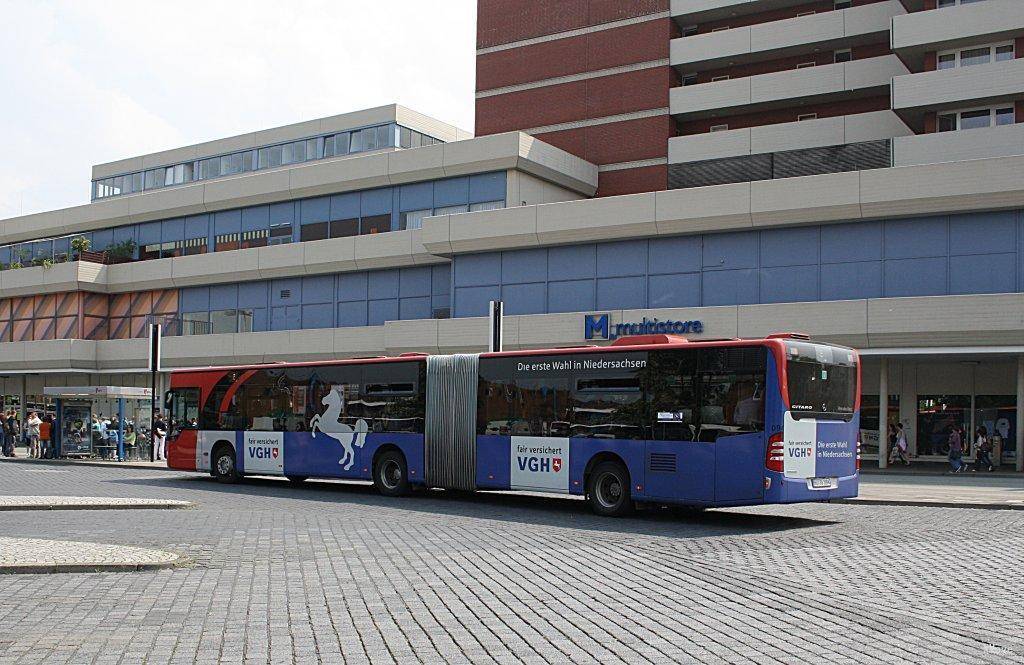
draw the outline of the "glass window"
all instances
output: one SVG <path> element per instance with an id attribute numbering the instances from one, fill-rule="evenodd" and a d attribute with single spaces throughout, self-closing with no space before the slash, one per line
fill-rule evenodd
<path id="1" fill-rule="evenodd" d="M 355 218 L 350 219 L 336 220 L 330 222 L 330 238 L 357 236 L 359 233 L 359 220 Z"/>
<path id="2" fill-rule="evenodd" d="M 300 230 L 300 241 L 306 241 L 320 240 L 328 238 L 328 234 L 329 224 L 325 220 L 324 222 L 319 222 L 301 225 Z"/>
<path id="3" fill-rule="evenodd" d="M 991 59 L 991 49 L 988 47 L 980 47 L 982 48 L 965 49 L 960 52 L 960 60 L 961 66 L 967 66 L 990 63 Z"/>
<path id="4" fill-rule="evenodd" d="M 191 335 L 208 334 L 210 331 L 209 316 L 209 312 L 190 312 L 181 314 L 182 323 L 181 330 L 181 335 Z"/>
<path id="5" fill-rule="evenodd" d="M 956 53 L 947 53 L 945 54 L 939 54 L 937 61 L 937 69 L 942 70 L 955 68 L 956 64 Z"/>
<path id="6" fill-rule="evenodd" d="M 365 235 L 387 232 L 391 231 L 391 214 L 380 215 L 362 217 L 360 223 L 360 234 Z"/>
<path id="7" fill-rule="evenodd" d="M 377 127 L 377 136 L 376 140 L 378 148 L 393 147 L 395 146 L 395 125 L 389 125 L 391 124 Z"/>
<path id="8" fill-rule="evenodd" d="M 999 444 L 1004 458 L 1014 458 L 1013 454 L 1016 450 L 1016 395 L 976 395 L 975 400 L 975 414 L 974 423 L 976 428 L 984 426 L 994 444 Z"/>
<path id="9" fill-rule="evenodd" d="M 821 413 L 848 416 L 853 413 L 856 399 L 857 368 L 853 353 L 849 350 L 822 345 L 787 341 L 786 347 L 788 358 L 786 368 L 791 408 L 795 417 L 802 413 Z"/>
<path id="10" fill-rule="evenodd" d="M 238 314 L 236 309 L 229 309 L 227 310 L 216 310 L 210 312 L 210 331 L 214 334 L 234 333 L 238 331 Z"/>
<path id="11" fill-rule="evenodd" d="M 834 52 L 834 62 L 839 63 L 848 62 L 852 60 L 852 49 L 841 49 Z"/>
<path id="12" fill-rule="evenodd" d="M 599 373 L 595 372 L 582 376 L 577 375 L 571 398 L 570 437 L 621 439 L 644 439 L 645 407 L 638 371 L 610 371 Z M 639 354 L 627 354 L 631 357 Z M 621 360 L 617 355 L 615 361 Z"/>
<path id="13" fill-rule="evenodd" d="M 568 436 L 570 424 L 570 378 L 566 372 L 546 369 L 521 369 L 521 363 L 543 363 L 563 360 L 564 356 L 538 356 L 527 358 L 503 358 L 481 359 L 479 367 L 480 381 L 478 388 L 477 423 L 478 435 Z"/>
<path id="14" fill-rule="evenodd" d="M 1001 61 L 1011 60 L 1015 58 L 1014 44 L 1008 44 L 995 47 L 995 61 Z"/>
<path id="15" fill-rule="evenodd" d="M 960 123 L 959 128 L 962 130 L 989 127 L 991 123 L 991 112 L 987 109 L 982 110 L 961 112 L 960 117 Z"/>
<path id="16" fill-rule="evenodd" d="M 171 391 L 170 432 L 173 435 L 182 429 L 198 429 L 200 390 L 197 388 L 178 388 Z"/>
<path id="17" fill-rule="evenodd" d="M 274 168 L 282 165 L 284 157 L 284 147 L 279 145 L 259 149 L 258 154 L 258 168 L 262 169 L 267 168 Z"/>
<path id="18" fill-rule="evenodd" d="M 749 349 L 709 349 L 701 352 L 700 381 L 700 407 L 698 439 L 702 441 L 714 441 L 720 436 L 738 433 L 760 431 L 764 429 L 765 363 L 765 349 L 751 346 Z"/>
<path id="19" fill-rule="evenodd" d="M 229 175 L 239 173 L 243 170 L 242 160 L 244 153 L 235 153 L 230 155 L 226 155 L 221 158 L 221 167 L 220 171 L 221 175 Z"/>
<path id="20" fill-rule="evenodd" d="M 293 235 L 292 226 L 288 224 L 287 224 L 270 227 L 268 244 L 274 245 L 285 244 L 292 242 Z"/>
<path id="21" fill-rule="evenodd" d="M 240 233 L 228 233 L 215 236 L 215 246 L 214 251 L 228 251 L 238 249 L 240 248 Z"/>
<path id="22" fill-rule="evenodd" d="M 183 255 L 193 255 L 204 254 L 208 252 L 207 242 L 207 238 L 203 237 L 204 238 L 194 238 L 188 239 L 183 242 Z"/>
<path id="23" fill-rule="evenodd" d="M 306 141 L 296 141 L 282 146 L 283 154 L 283 164 L 299 163 L 306 160 Z"/>
<path id="24" fill-rule="evenodd" d="M 447 206 L 434 209 L 434 214 L 438 216 L 440 215 L 457 214 L 464 213 L 469 211 L 468 205 L 455 205 L 451 206 Z"/>
<path id="25" fill-rule="evenodd" d="M 334 138 L 335 142 L 335 155 L 347 155 L 350 151 L 350 132 L 338 133 Z"/>
<path id="26" fill-rule="evenodd" d="M 969 421 L 971 400 L 970 395 L 918 395 L 917 431 L 917 455 L 947 455 L 949 447 L 949 437 L 954 425 L 962 427 L 966 430 L 970 425 Z"/>
<path id="27" fill-rule="evenodd" d="M 862 453 L 866 455 L 877 455 L 879 451 L 879 436 L 880 400 L 878 395 L 861 395 L 861 411 L 860 426 L 862 446 Z M 899 415 L 900 395 L 891 393 L 888 398 L 887 426 L 893 426 L 899 422 Z"/>
<path id="28" fill-rule="evenodd" d="M 352 404 L 353 415 L 363 416 L 373 432 L 423 432 L 425 412 L 424 390 L 425 384 L 425 363 L 415 362 L 397 363 L 376 363 L 363 366 L 363 382 L 358 401 Z"/>
<path id="29" fill-rule="evenodd" d="M 165 173 L 164 169 L 153 169 L 145 172 L 145 180 L 144 184 L 146 190 L 160 188 L 164 186 Z"/>
<path id="30" fill-rule="evenodd" d="M 431 214 L 431 209 L 424 209 L 405 212 L 401 213 L 400 218 L 400 230 L 413 229 L 417 229 L 422 228 L 423 219 Z"/>
<path id="31" fill-rule="evenodd" d="M 140 249 L 139 256 L 140 260 L 149 260 L 161 258 L 161 243 L 145 244 Z"/>
<path id="32" fill-rule="evenodd" d="M 323 155 L 324 145 L 322 137 L 318 138 L 307 139 L 305 147 L 305 160 L 313 160 L 320 159 Z"/>
<path id="33" fill-rule="evenodd" d="M 330 157 L 335 155 L 335 136 L 329 136 L 324 138 L 324 142 L 323 157 Z"/>
<path id="34" fill-rule="evenodd" d="M 957 115 L 954 113 L 950 114 L 940 114 L 938 117 L 938 132 L 957 131 Z"/>
<path id="35" fill-rule="evenodd" d="M 468 211 L 473 212 L 484 211 L 501 209 L 505 207 L 504 200 L 500 201 L 491 201 L 471 204 Z"/>
<path id="36" fill-rule="evenodd" d="M 667 352 L 650 352 L 647 369 L 641 373 L 641 380 L 649 399 L 652 429 L 651 437 L 656 440 L 685 441 L 696 440 L 699 423 L 698 418 L 699 411 L 696 387 L 697 354 L 689 351 L 671 351 Z"/>
<path id="37" fill-rule="evenodd" d="M 410 129 L 406 127 L 399 127 L 399 139 L 400 147 L 405 148 L 410 148 L 412 139 L 412 133 Z"/>
<path id="38" fill-rule="evenodd" d="M 1006 108 L 1000 108 L 995 110 L 995 123 L 997 126 L 1002 125 L 1011 125 L 1015 123 L 1015 113 L 1014 108 L 1010 107 Z"/>
<path id="39" fill-rule="evenodd" d="M 238 332 L 252 332 L 253 328 L 253 309 L 238 309 Z"/>

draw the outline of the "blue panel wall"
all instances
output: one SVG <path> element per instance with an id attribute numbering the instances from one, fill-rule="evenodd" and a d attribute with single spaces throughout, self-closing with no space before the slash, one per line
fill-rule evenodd
<path id="1" fill-rule="evenodd" d="M 486 300 L 500 292 L 509 314 L 527 314 L 620 309 L 663 308 L 958 294 L 1024 292 L 1024 211 L 950 215 L 615 242 L 457 256 L 454 260 L 454 317 L 485 315 Z"/>

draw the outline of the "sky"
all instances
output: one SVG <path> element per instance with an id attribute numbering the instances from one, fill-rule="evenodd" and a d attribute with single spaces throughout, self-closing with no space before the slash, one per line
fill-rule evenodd
<path id="1" fill-rule="evenodd" d="M 0 183 L 0 219 L 88 203 L 91 165 L 184 145 L 390 103 L 397 103 L 473 131 L 476 0 L 221 0 L 157 2 L 152 0 L 0 0 Z"/>

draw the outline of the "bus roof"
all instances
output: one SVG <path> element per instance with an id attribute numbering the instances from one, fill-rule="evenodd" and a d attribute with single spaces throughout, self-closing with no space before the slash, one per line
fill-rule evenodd
<path id="1" fill-rule="evenodd" d="M 806 342 L 811 341 L 809 336 L 796 333 L 774 333 L 764 338 L 693 340 L 674 335 L 660 334 L 620 337 L 610 345 L 602 346 L 596 345 L 480 353 L 483 358 L 515 357 L 556 354 L 600 353 L 663 350 L 670 348 L 707 348 L 720 347 L 781 346 L 785 340 L 790 339 Z M 288 362 L 184 368 L 172 372 L 183 373 L 238 370 L 243 369 L 267 369 L 312 366 L 386 363 L 410 361 L 424 361 L 429 355 L 424 353 L 407 353 L 397 356 L 381 356 L 337 359 L 321 361 Z M 850 348 L 824 342 L 811 342 L 842 348 Z"/>

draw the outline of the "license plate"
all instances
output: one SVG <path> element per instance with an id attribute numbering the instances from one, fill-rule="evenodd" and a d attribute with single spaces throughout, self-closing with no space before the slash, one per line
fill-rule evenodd
<path id="1" fill-rule="evenodd" d="M 839 486 L 836 478 L 822 477 L 817 477 L 808 479 L 808 485 L 810 489 L 820 490 L 825 489 L 835 489 Z"/>

